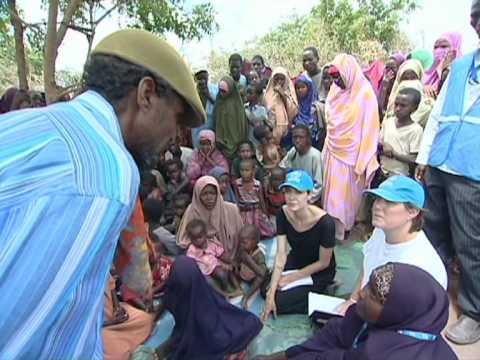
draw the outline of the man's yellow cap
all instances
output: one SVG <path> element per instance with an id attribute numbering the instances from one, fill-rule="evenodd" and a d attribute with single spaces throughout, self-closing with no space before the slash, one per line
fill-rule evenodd
<path id="1" fill-rule="evenodd" d="M 185 100 L 188 105 L 183 119 L 182 124 L 192 127 L 196 127 L 201 125 L 205 122 L 206 114 L 197 91 L 190 67 L 188 65 L 176 49 L 167 42 L 156 35 L 147 31 L 138 29 L 125 29 L 114 32 L 103 39 L 92 51 L 92 55 L 97 54 L 113 55 L 137 65 L 141 66 L 163 79 Z"/>

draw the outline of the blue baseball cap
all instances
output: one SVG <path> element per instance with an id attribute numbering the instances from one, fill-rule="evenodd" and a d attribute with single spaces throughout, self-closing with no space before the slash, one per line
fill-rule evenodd
<path id="1" fill-rule="evenodd" d="M 291 187 L 295 189 L 300 192 L 308 192 L 312 191 L 314 187 L 314 183 L 310 175 L 306 171 L 302 170 L 296 170 L 288 173 L 286 177 L 286 181 L 280 185 L 279 189 L 282 189 L 286 187 Z"/>
<path id="2" fill-rule="evenodd" d="M 377 188 L 364 191 L 364 193 L 368 193 L 382 198 L 388 201 L 400 203 L 408 203 L 421 210 L 424 206 L 425 200 L 425 192 L 421 184 L 413 179 L 406 176 L 397 175 L 391 177 L 386 180 Z"/>

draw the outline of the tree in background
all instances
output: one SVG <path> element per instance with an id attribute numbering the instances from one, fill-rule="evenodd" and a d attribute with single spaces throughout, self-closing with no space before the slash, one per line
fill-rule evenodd
<path id="1" fill-rule="evenodd" d="M 320 60 L 322 64 L 332 60 L 337 53 L 344 52 L 356 55 L 365 65 L 376 58 L 386 58 L 389 53 L 394 50 L 406 50 L 409 46 L 407 38 L 400 30 L 400 23 L 407 15 L 416 9 L 418 5 L 416 0 L 321 0 L 311 11 L 308 15 L 295 17 L 277 27 L 267 34 L 246 44 L 241 53 L 249 59 L 257 53 L 262 54 L 271 66 L 283 66 L 289 69 L 292 75 L 302 71 L 301 58 L 304 48 L 312 45 L 318 48 Z M 212 52 L 209 61 L 209 65 L 213 78 L 220 78 L 226 71 L 228 54 L 220 52 Z"/>
<path id="2" fill-rule="evenodd" d="M 208 3 L 198 4 L 187 11 L 184 0 L 42 0 L 42 5 L 47 15 L 46 20 L 35 24 L 28 23 L 22 19 L 22 10 L 18 8 L 15 0 L 8 0 L 7 3 L 0 2 L 0 28 L 6 13 L 12 26 L 8 27 L 4 21 L 5 26 L 8 50 L 13 52 L 10 39 L 14 39 L 18 78 L 20 87 L 28 89 L 29 59 L 26 49 L 30 49 L 34 53 L 39 51 L 43 54 L 42 59 L 43 85 L 49 102 L 56 100 L 71 89 L 66 89 L 58 85 L 57 73 L 55 65 L 59 48 L 63 41 L 68 30 L 78 31 L 86 36 L 88 43 L 88 54 L 91 49 L 98 25 L 109 16 L 115 15 L 126 19 L 127 26 L 142 28 L 160 34 L 171 32 L 175 33 L 183 40 L 199 39 L 203 36 L 211 34 L 217 30 L 218 26 L 215 21 L 215 13 L 212 5 Z"/>

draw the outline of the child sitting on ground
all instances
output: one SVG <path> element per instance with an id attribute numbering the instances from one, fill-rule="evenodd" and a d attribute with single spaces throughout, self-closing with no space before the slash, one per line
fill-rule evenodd
<path id="1" fill-rule="evenodd" d="M 235 282 L 233 272 L 227 269 L 228 260 L 224 255 L 224 248 L 215 238 L 211 232 L 207 232 L 207 225 L 201 219 L 194 219 L 187 224 L 186 230 L 191 243 L 187 250 L 186 255 L 194 259 L 197 263 L 202 273 L 206 276 L 208 281 L 219 291 L 226 296 L 227 296 L 239 288 Z"/>
<path id="2" fill-rule="evenodd" d="M 233 160 L 232 165 L 232 170 L 231 174 L 234 179 L 240 178 L 240 161 L 249 159 L 253 160 L 256 166 L 255 178 L 262 181 L 265 174 L 263 168 L 256 158 L 255 149 L 250 141 L 244 141 L 239 144 L 237 152 L 237 157 Z"/>
<path id="3" fill-rule="evenodd" d="M 261 288 L 267 277 L 268 271 L 264 254 L 258 246 L 260 239 L 260 233 L 255 225 L 246 225 L 240 230 L 239 235 L 240 250 L 239 253 L 239 265 L 236 271 L 239 278 L 250 285 L 249 289 L 242 299 L 242 308 L 247 309 L 250 298 Z"/>
<path id="4" fill-rule="evenodd" d="M 270 220 L 267 214 L 263 192 L 262 185 L 259 181 L 254 178 L 255 168 L 255 163 L 253 159 L 245 159 L 240 161 L 240 173 L 241 177 L 234 182 L 234 186 L 236 194 L 238 207 L 244 224 L 252 224 L 258 227 L 263 238 L 272 238 L 275 234 L 275 228 L 273 224 Z"/>
<path id="5" fill-rule="evenodd" d="M 264 169 L 270 169 L 277 166 L 280 162 L 282 158 L 282 151 L 279 145 L 275 143 L 272 128 L 267 125 L 261 125 L 254 128 L 254 136 L 260 143 L 259 147 L 257 147 L 256 154 L 257 158 L 260 162 Z"/>
<path id="6" fill-rule="evenodd" d="M 388 117 L 383 121 L 380 133 L 380 141 L 382 148 L 380 160 L 382 176 L 386 178 L 393 175 L 410 175 L 410 167 L 414 166 L 417 155 L 419 151 L 423 133 L 422 127 L 417 123 L 412 120 L 411 116 L 417 109 L 421 100 L 421 95 L 418 90 L 411 88 L 401 89 L 395 100 L 395 117 Z"/>
<path id="7" fill-rule="evenodd" d="M 173 260 L 165 255 L 165 250 L 170 248 L 173 246 L 176 248 L 175 236 L 161 226 L 161 218 L 163 217 L 164 205 L 161 201 L 154 199 L 146 199 L 143 204 L 143 208 L 144 218 L 148 228 L 148 234 L 153 243 L 155 251 L 155 257 L 153 263 L 151 263 L 153 284 L 153 293 L 154 297 L 159 295 L 162 291 L 169 274 L 173 261 Z"/>
<path id="8" fill-rule="evenodd" d="M 285 182 L 286 174 L 286 170 L 280 167 L 274 167 L 269 173 L 265 186 L 265 195 L 267 211 L 268 215 L 277 217 L 276 216 L 281 209 L 285 202 L 285 196 L 283 192 L 279 188 L 282 183 Z"/>
<path id="9" fill-rule="evenodd" d="M 190 195 L 183 193 L 184 194 L 179 194 L 174 197 L 173 204 L 174 209 L 175 213 L 174 222 L 174 233 L 176 234 L 178 230 L 180 222 L 187 208 L 190 204 L 191 203 L 191 199 Z"/>
<path id="10" fill-rule="evenodd" d="M 148 198 L 152 198 L 157 200 L 161 200 L 164 198 L 164 194 L 162 190 L 157 186 L 157 180 L 155 176 L 149 171 L 143 171 L 140 176 L 141 181 L 139 194 L 141 201 Z"/>
<path id="11" fill-rule="evenodd" d="M 189 184 L 189 180 L 185 174 L 183 170 L 183 164 L 179 158 L 175 158 L 170 160 L 165 163 L 165 167 L 168 175 L 167 190 L 166 198 L 167 206 L 171 206 L 174 198 L 177 194 L 186 193 L 190 193 L 188 188 Z"/>

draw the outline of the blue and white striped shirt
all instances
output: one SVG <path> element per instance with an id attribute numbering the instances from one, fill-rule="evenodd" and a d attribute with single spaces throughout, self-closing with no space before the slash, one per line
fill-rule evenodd
<path id="1" fill-rule="evenodd" d="M 103 294 L 117 241 L 133 210 L 138 191 L 139 179 L 137 167 L 124 145 L 118 120 L 112 107 L 103 97 L 91 90 L 69 102 L 56 104 L 45 108 L 19 111 L 0 116 L 0 359 L 103 359 L 102 331 L 103 311 Z"/>

